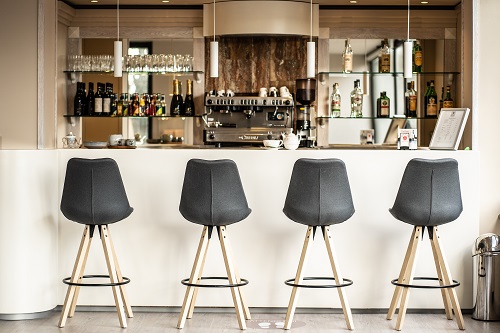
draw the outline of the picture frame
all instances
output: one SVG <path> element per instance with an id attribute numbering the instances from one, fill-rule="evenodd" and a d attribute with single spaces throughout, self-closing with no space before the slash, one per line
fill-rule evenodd
<path id="1" fill-rule="evenodd" d="M 442 108 L 439 115 L 429 146 L 429 149 L 440 150 L 457 150 L 463 133 L 468 116 L 470 112 L 469 108 Z"/>

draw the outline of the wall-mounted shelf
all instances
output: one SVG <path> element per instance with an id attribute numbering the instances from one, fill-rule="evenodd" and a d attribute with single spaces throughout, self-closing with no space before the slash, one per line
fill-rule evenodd
<path id="1" fill-rule="evenodd" d="M 152 75 L 173 76 L 186 76 L 191 75 L 196 83 L 201 83 L 201 78 L 204 73 L 203 71 L 179 71 L 175 72 L 165 71 L 123 71 L 124 74 Z M 67 73 L 72 83 L 76 82 L 76 74 L 86 74 L 107 75 L 111 75 L 115 72 L 111 71 L 74 71 L 66 70 L 62 72 Z"/>

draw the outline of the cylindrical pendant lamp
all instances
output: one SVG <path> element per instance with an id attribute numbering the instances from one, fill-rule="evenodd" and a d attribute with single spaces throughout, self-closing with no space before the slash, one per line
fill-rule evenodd
<path id="1" fill-rule="evenodd" d="M 403 57 L 403 62 L 404 68 L 403 66 L 404 74 L 404 78 L 412 78 L 412 51 L 413 43 L 411 40 L 407 40 L 404 42 Z"/>
<path id="2" fill-rule="evenodd" d="M 307 78 L 314 78 L 315 76 L 315 42 L 307 42 Z"/>
<path id="3" fill-rule="evenodd" d="M 210 77 L 218 77 L 218 42 L 214 41 L 210 42 Z"/>
<path id="4" fill-rule="evenodd" d="M 114 77 L 122 77 L 122 42 L 120 41 L 115 41 L 114 44 Z"/>

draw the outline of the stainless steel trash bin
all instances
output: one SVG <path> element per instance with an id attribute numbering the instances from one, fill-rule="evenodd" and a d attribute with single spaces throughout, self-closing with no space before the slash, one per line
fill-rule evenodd
<path id="1" fill-rule="evenodd" d="M 473 248 L 473 294 L 474 306 L 472 316 L 473 319 L 488 321 L 500 320 L 500 236 L 491 233 L 487 233 L 477 238 Z"/>

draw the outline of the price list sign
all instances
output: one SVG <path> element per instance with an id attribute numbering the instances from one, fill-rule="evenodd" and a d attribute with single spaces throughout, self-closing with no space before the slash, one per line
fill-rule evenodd
<path id="1" fill-rule="evenodd" d="M 430 142 L 429 147 L 430 149 L 453 150 L 457 150 L 459 143 L 461 139 L 468 115 L 470 111 L 468 108 L 443 108 L 440 112 L 439 117 Z"/>

